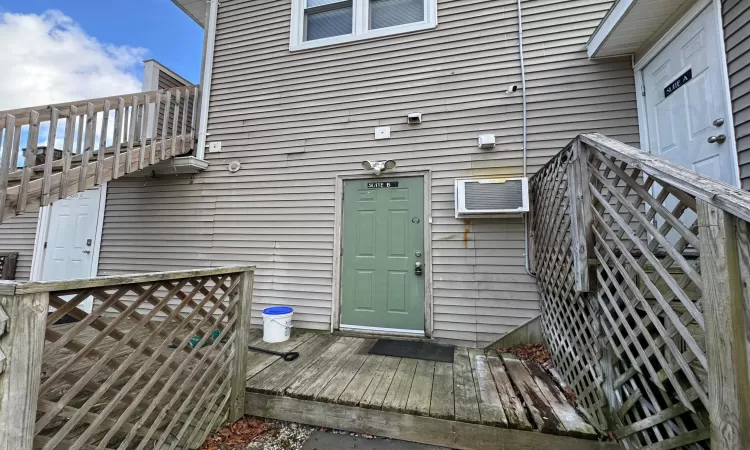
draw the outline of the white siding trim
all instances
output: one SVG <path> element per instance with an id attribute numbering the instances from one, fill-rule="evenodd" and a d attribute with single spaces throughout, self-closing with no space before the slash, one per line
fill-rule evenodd
<path id="1" fill-rule="evenodd" d="M 198 143 L 195 152 L 195 157 L 204 160 L 207 134 L 208 111 L 211 87 L 216 33 L 216 26 L 218 11 L 218 0 L 211 0 L 207 20 L 208 24 L 205 35 L 205 44 L 203 60 L 204 60 L 203 71 L 201 78 L 201 97 L 198 124 Z"/>
<path id="2" fill-rule="evenodd" d="M 720 0 L 713 0 L 714 13 L 719 41 L 719 55 L 722 85 L 725 96 L 725 122 L 727 129 L 726 133 L 731 150 L 735 171 L 735 183 L 736 187 L 741 188 L 741 179 L 739 167 L 739 156 L 735 131 L 733 104 L 729 81 L 728 64 L 722 12 L 722 6 Z"/>
<path id="3" fill-rule="evenodd" d="M 395 172 L 384 174 L 379 177 L 384 179 L 393 178 L 422 177 L 424 182 L 424 252 L 427 276 L 425 278 L 425 308 L 424 333 L 426 337 L 432 337 L 433 327 L 433 289 L 432 266 L 432 219 L 431 171 L 413 172 Z M 360 175 L 340 175 L 336 176 L 334 217 L 333 283 L 331 317 L 331 332 L 340 328 L 356 328 L 350 325 L 341 325 L 341 282 L 342 264 L 341 260 L 342 246 L 343 189 L 344 181 L 353 180 L 370 179 L 374 177 L 371 173 Z M 357 328 L 374 330 L 377 328 L 359 327 Z M 386 328 L 376 330 L 395 331 Z"/>
<path id="4" fill-rule="evenodd" d="M 587 46 L 587 53 L 590 59 L 596 57 L 599 51 L 614 30 L 621 22 L 625 16 L 636 2 L 636 0 L 620 0 L 608 13 L 602 21 L 597 29 L 592 35 Z"/>
<path id="5" fill-rule="evenodd" d="M 437 7 L 437 0 L 425 0 L 425 21 L 412 23 L 380 29 L 368 30 L 369 17 L 367 5 L 369 0 L 353 0 L 353 34 L 345 35 L 311 41 L 304 41 L 304 7 L 306 0 L 292 0 L 292 9 L 290 29 L 290 51 L 296 51 L 342 44 L 347 43 L 415 32 L 433 29 L 438 26 Z"/>

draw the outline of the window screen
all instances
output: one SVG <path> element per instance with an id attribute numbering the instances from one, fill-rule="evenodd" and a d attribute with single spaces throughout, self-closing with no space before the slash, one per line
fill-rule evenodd
<path id="1" fill-rule="evenodd" d="M 370 0 L 370 29 L 377 29 L 425 21 L 424 0 Z"/>
<path id="2" fill-rule="evenodd" d="M 351 34 L 353 31 L 352 1 L 320 0 L 307 0 L 307 7 L 305 10 L 305 40 L 308 41 L 343 35 Z"/>

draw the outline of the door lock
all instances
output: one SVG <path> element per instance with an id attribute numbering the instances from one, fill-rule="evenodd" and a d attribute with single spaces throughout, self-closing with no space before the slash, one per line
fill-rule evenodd
<path id="1" fill-rule="evenodd" d="M 707 143 L 714 143 L 723 144 L 726 140 L 726 135 L 721 134 L 723 135 L 714 136 L 710 136 L 707 141 L 709 142 Z"/>
<path id="2" fill-rule="evenodd" d="M 717 127 L 723 126 L 725 122 L 723 118 L 719 118 L 715 120 L 714 119 L 713 124 L 716 128 Z"/>
<path id="3" fill-rule="evenodd" d="M 420 276 L 424 275 L 423 274 L 423 272 L 422 263 L 418 261 L 416 262 L 415 263 L 415 275 Z"/>

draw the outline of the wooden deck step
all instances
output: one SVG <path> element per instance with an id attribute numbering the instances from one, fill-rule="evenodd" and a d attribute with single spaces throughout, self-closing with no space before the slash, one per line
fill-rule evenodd
<path id="1" fill-rule="evenodd" d="M 534 363 L 526 363 L 510 355 L 499 356 L 495 350 L 454 348 L 454 363 L 447 363 L 367 354 L 375 340 L 361 338 L 311 334 L 305 339 L 295 333 L 283 349 L 294 348 L 302 355 L 296 361 L 286 362 L 277 357 L 276 362 L 255 354 L 249 365 L 247 387 L 249 393 L 279 395 L 298 400 L 314 400 L 320 403 L 400 414 L 406 417 L 419 417 L 506 429 L 515 429 L 521 432 L 537 432 L 595 440 L 599 437 L 595 429 L 584 420 L 567 400 L 558 386 L 542 367 Z"/>

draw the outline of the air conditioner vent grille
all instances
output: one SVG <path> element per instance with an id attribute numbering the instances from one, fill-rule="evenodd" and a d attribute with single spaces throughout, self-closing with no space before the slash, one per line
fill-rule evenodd
<path id="1" fill-rule="evenodd" d="M 510 210 L 524 207 L 523 196 L 523 185 L 521 179 L 509 180 L 503 183 L 489 183 L 467 182 L 465 186 L 465 207 L 467 211 L 498 210 Z"/>

